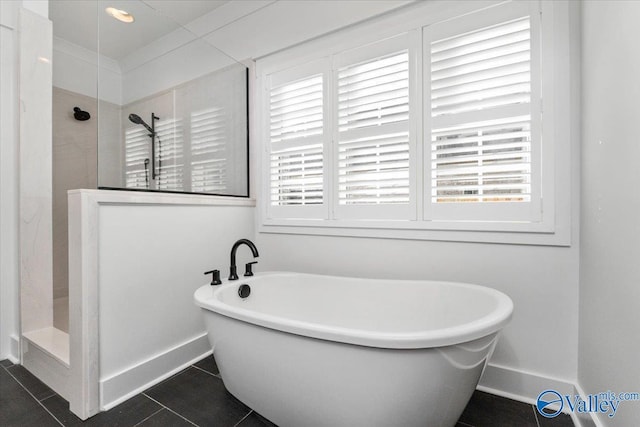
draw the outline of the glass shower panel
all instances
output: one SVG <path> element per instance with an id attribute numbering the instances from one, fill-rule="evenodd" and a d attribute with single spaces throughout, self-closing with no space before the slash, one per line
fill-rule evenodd
<path id="1" fill-rule="evenodd" d="M 119 22 L 105 13 L 99 16 L 99 56 L 98 91 L 99 97 L 98 188 L 243 196 L 248 197 L 248 159 L 247 68 L 189 30 L 189 18 L 195 20 L 203 13 L 216 13 L 215 4 L 202 3 L 192 17 L 180 15 L 180 23 L 168 17 L 173 7 L 179 7 L 179 1 L 145 3 L 135 0 L 107 3 L 129 13 L 136 19 L 130 24 Z M 99 1 L 99 10 L 106 9 L 107 2 Z"/>

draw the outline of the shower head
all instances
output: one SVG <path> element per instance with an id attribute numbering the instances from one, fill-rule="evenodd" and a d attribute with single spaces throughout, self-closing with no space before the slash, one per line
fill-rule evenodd
<path id="1" fill-rule="evenodd" d="M 85 121 L 91 118 L 90 113 L 87 112 L 82 110 L 78 107 L 74 107 L 73 109 L 74 113 L 74 118 L 79 121 Z"/>
<path id="2" fill-rule="evenodd" d="M 143 125 L 148 131 L 154 133 L 153 129 L 139 116 L 136 114 L 130 114 L 128 118 L 132 123 L 137 124 Z"/>

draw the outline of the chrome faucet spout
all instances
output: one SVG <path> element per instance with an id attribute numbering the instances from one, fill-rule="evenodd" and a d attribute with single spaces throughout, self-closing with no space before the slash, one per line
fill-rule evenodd
<path id="1" fill-rule="evenodd" d="M 236 261 L 236 252 L 239 247 L 244 244 L 248 246 L 252 252 L 254 258 L 260 257 L 258 251 L 255 245 L 250 240 L 246 239 L 241 239 L 236 241 L 232 247 L 231 251 L 230 260 L 230 273 L 229 280 L 238 280 Z"/>

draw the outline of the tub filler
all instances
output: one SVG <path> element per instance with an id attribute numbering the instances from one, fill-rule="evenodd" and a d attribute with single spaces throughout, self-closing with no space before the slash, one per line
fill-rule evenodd
<path id="1" fill-rule="evenodd" d="M 196 304 L 202 308 L 209 337 L 222 380 L 230 393 L 260 414 L 281 427 L 331 427 L 410 426 L 421 427 L 454 426 L 475 389 L 485 366 L 495 346 L 499 332 L 510 320 L 513 308 L 510 298 L 496 290 L 469 284 L 429 281 L 374 280 L 291 273 L 265 273 L 216 286 L 204 285 L 194 293 Z"/>

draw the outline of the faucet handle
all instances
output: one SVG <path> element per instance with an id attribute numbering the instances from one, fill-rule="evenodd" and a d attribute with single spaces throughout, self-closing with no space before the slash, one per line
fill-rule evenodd
<path id="1" fill-rule="evenodd" d="M 245 265 L 245 272 L 244 276 L 247 277 L 252 276 L 254 275 L 252 271 L 252 265 L 258 263 L 258 261 L 252 261 L 254 262 L 250 262 Z"/>
<path id="2" fill-rule="evenodd" d="M 222 284 L 220 277 L 220 271 L 216 269 L 214 270 L 208 271 L 204 273 L 204 275 L 211 274 L 212 274 L 212 280 L 210 284 L 211 285 L 218 285 Z"/>

